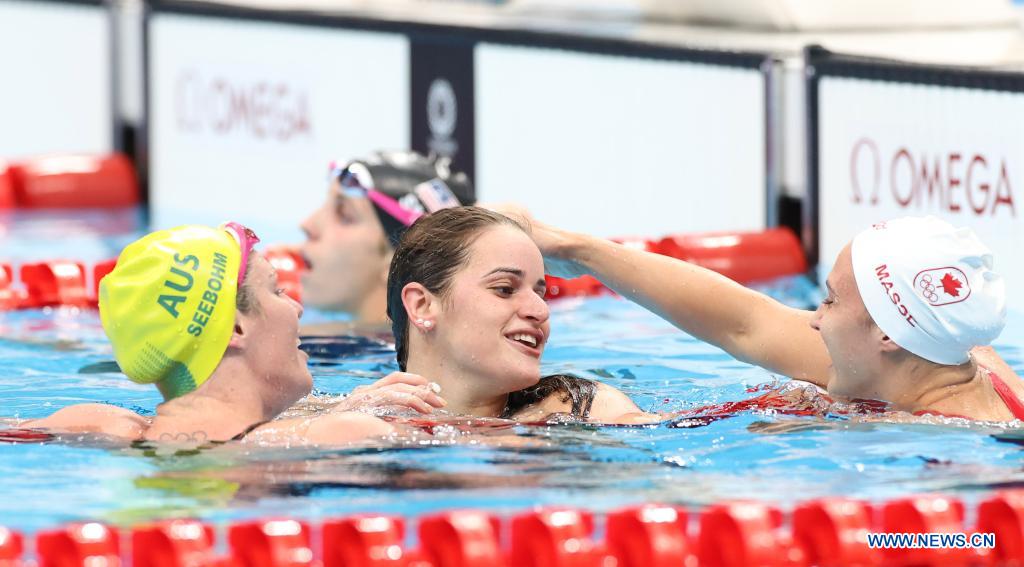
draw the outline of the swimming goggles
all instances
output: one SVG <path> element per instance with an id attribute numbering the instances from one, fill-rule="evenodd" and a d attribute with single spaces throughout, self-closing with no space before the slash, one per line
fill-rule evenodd
<path id="1" fill-rule="evenodd" d="M 338 180 L 342 193 L 350 197 L 366 197 L 386 213 L 406 227 L 410 226 L 423 215 L 423 211 L 411 210 L 392 197 L 375 189 L 372 180 L 369 170 L 362 164 L 354 163 L 339 169 L 333 162 L 330 167 L 331 177 Z"/>
<path id="2" fill-rule="evenodd" d="M 242 286 L 247 269 L 248 261 L 250 255 L 254 247 L 260 240 L 258 236 L 249 228 L 236 222 L 225 222 L 220 227 L 231 234 L 239 245 L 241 253 L 239 271 L 237 282 L 238 289 Z"/>

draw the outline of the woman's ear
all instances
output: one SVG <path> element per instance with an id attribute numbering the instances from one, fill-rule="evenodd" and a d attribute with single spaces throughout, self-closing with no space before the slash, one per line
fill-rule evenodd
<path id="1" fill-rule="evenodd" d="M 236 313 L 236 317 L 232 335 L 229 341 L 228 348 L 244 348 L 247 341 L 247 332 L 248 324 L 241 313 Z"/>
<path id="2" fill-rule="evenodd" d="M 898 345 L 885 333 L 876 325 L 874 328 L 875 337 L 878 342 L 880 349 L 883 353 L 892 353 L 900 350 L 903 348 Z"/>
<path id="3" fill-rule="evenodd" d="M 411 325 L 419 327 L 418 322 L 431 321 L 431 326 L 436 315 L 437 306 L 438 302 L 436 297 L 420 283 L 416 282 L 410 282 L 403 287 L 401 294 L 402 302 L 405 309 Z"/>

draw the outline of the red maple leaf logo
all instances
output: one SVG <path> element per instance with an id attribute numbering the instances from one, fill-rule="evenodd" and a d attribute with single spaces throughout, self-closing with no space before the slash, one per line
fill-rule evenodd
<path id="1" fill-rule="evenodd" d="M 957 279 L 950 273 L 946 273 L 940 280 L 943 291 L 948 295 L 954 297 L 958 297 L 960 288 L 963 286 L 962 282 Z"/>

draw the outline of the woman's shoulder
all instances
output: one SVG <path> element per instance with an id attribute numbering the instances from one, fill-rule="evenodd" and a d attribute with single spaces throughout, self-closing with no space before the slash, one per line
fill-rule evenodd
<path id="1" fill-rule="evenodd" d="M 590 417 L 592 421 L 621 422 L 624 415 L 643 413 L 630 397 L 615 387 L 602 383 L 597 383 L 593 404 L 591 408 Z"/>
<path id="2" fill-rule="evenodd" d="M 140 439 L 149 426 L 149 420 L 133 411 L 108 404 L 87 403 L 69 406 L 61 409 L 47 417 L 24 422 L 19 426 L 28 428 L 67 432 L 100 434 L 129 439 Z"/>

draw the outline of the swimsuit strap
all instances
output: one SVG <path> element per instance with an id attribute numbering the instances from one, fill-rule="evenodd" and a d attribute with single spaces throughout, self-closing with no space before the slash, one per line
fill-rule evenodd
<path id="1" fill-rule="evenodd" d="M 244 430 L 240 433 L 230 439 L 230 441 L 239 441 L 243 439 L 247 435 L 259 427 L 270 422 L 269 421 L 263 421 L 253 424 Z"/>
<path id="2" fill-rule="evenodd" d="M 1002 378 L 995 373 L 989 370 L 988 374 L 991 382 L 996 392 L 1016 419 L 1020 420 L 1024 420 L 1024 405 Z"/>

